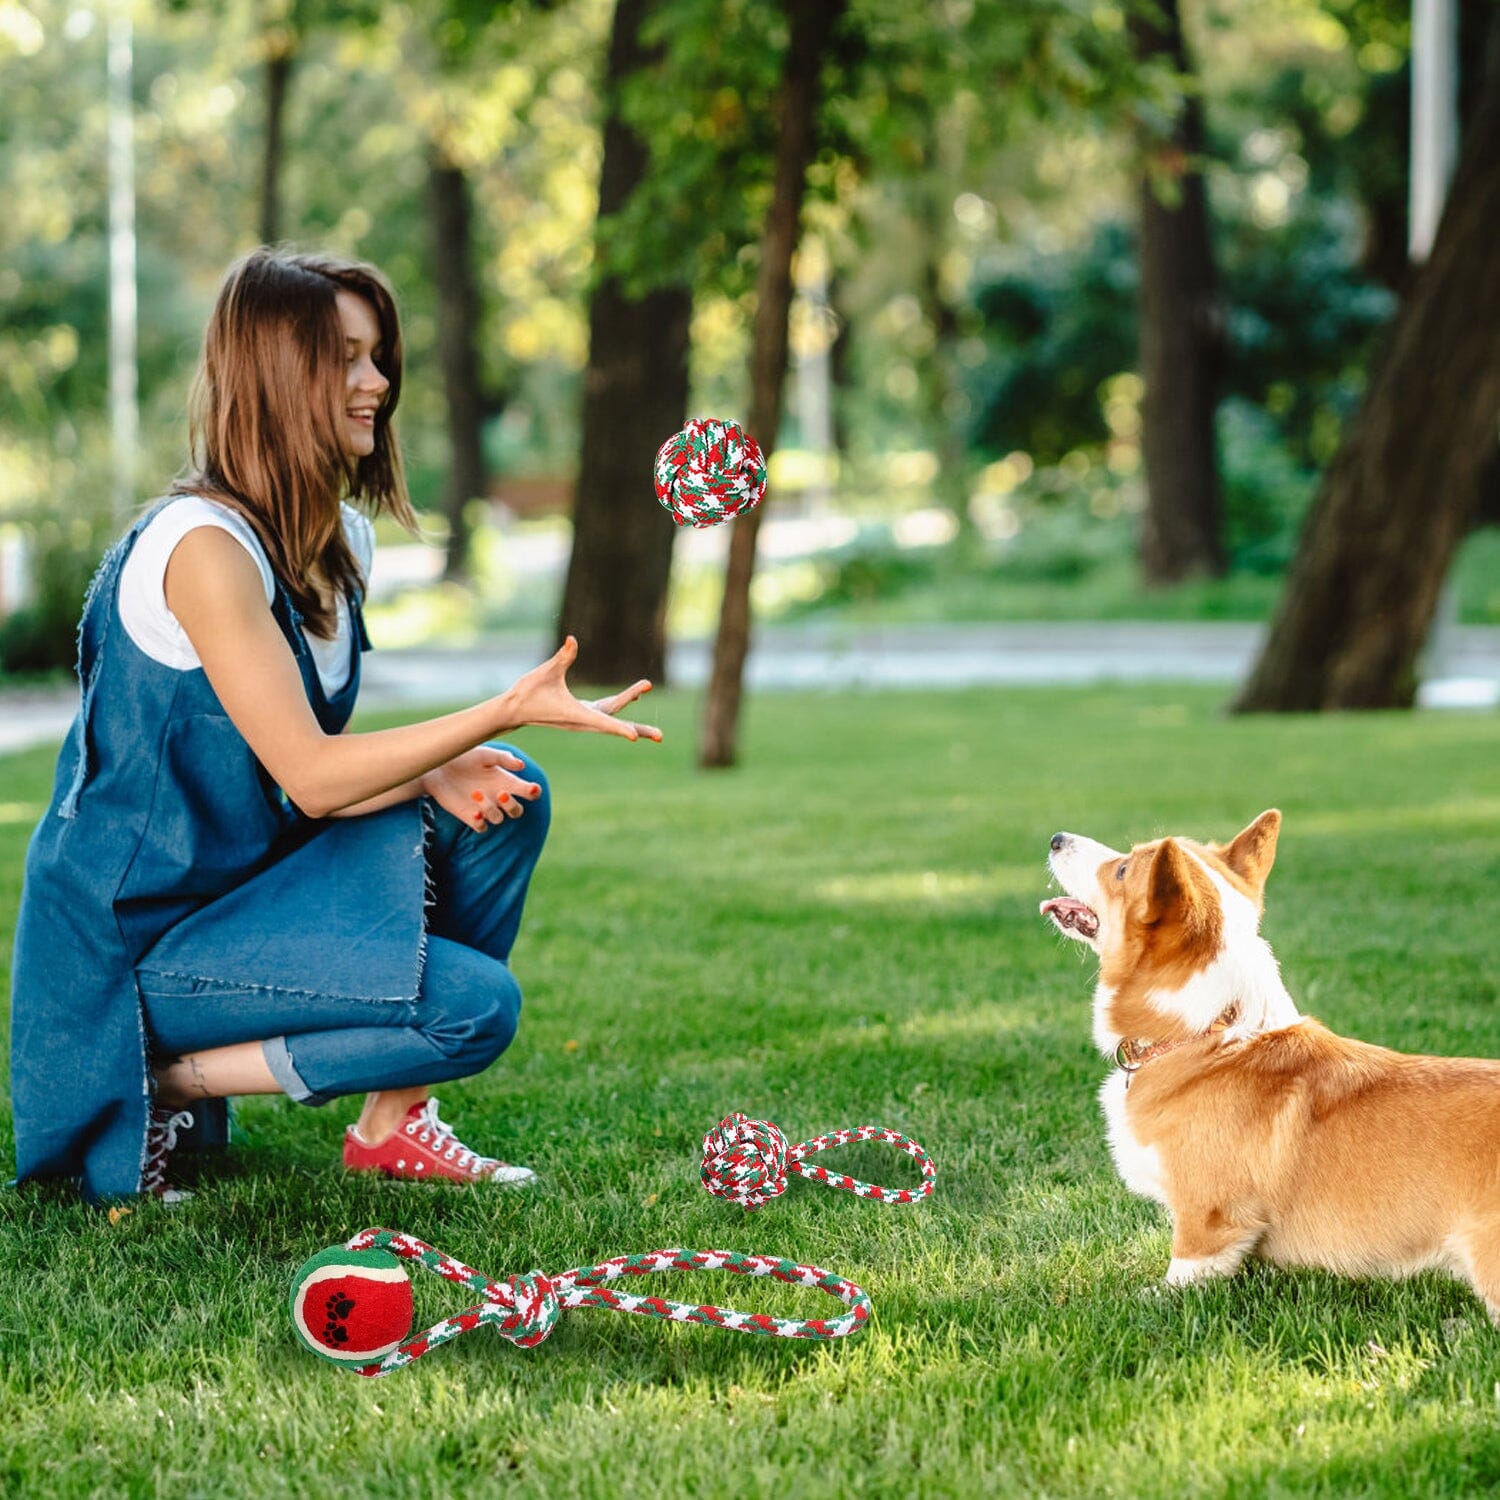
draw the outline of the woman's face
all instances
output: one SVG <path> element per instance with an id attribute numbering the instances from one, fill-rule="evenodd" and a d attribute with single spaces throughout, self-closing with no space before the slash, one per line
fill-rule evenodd
<path id="1" fill-rule="evenodd" d="M 377 368 L 375 361 L 382 353 L 380 327 L 374 308 L 365 298 L 341 288 L 336 295 L 337 309 L 344 335 L 347 363 L 345 412 L 347 441 L 350 452 L 358 458 L 373 453 L 375 442 L 375 416 L 391 383 Z"/>

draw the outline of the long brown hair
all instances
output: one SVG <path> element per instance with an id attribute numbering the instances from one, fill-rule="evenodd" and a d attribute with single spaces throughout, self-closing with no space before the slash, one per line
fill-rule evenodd
<path id="1" fill-rule="evenodd" d="M 225 278 L 208 325 L 190 409 L 190 466 L 172 485 L 172 494 L 197 493 L 236 509 L 252 525 L 306 625 L 320 635 L 332 635 L 336 618 L 318 580 L 346 594 L 365 587 L 341 526 L 340 499 L 357 500 L 372 515 L 387 513 L 410 530 L 417 529 L 391 424 L 401 386 L 402 346 L 394 295 L 379 272 L 369 265 L 325 255 L 295 254 L 262 247 L 233 264 Z M 346 447 L 346 352 L 336 301 L 340 289 L 359 295 L 373 307 L 380 329 L 380 354 L 374 363 L 391 384 L 374 419 L 374 451 L 361 458 Z"/>

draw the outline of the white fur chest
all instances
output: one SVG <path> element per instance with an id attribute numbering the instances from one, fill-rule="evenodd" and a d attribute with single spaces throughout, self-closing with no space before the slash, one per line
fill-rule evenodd
<path id="1" fill-rule="evenodd" d="M 1166 1198 L 1160 1157 L 1157 1148 L 1140 1143 L 1131 1129 L 1127 1109 L 1127 1085 L 1129 1074 L 1118 1068 L 1107 1077 L 1100 1091 L 1100 1100 L 1106 1120 L 1108 1144 L 1119 1176 L 1131 1191 L 1165 1204 Z"/>

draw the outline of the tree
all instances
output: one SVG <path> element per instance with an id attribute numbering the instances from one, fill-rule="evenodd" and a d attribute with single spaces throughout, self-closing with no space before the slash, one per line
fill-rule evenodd
<path id="1" fill-rule="evenodd" d="M 499 385 L 486 383 L 481 347 L 485 299 L 476 267 L 479 251 L 473 201 L 473 177 L 503 160 L 503 128 L 475 129 L 475 117 L 510 117 L 510 109 L 494 109 L 481 80 L 493 71 L 497 55 L 519 55 L 534 13 L 552 11 L 556 0 L 437 0 L 420 0 L 406 21 L 406 68 L 401 94 L 424 139 L 426 175 L 424 195 L 428 230 L 427 259 L 436 306 L 436 352 L 442 377 L 449 456 L 443 479 L 442 511 L 447 524 L 443 579 L 462 582 L 469 577 L 473 529 L 468 517 L 469 505 L 489 491 L 483 438 L 487 421 L 504 410 L 507 396 Z"/>
<path id="2" fill-rule="evenodd" d="M 558 639 L 573 633 L 580 643 L 576 675 L 584 681 L 616 681 L 645 675 L 659 681 L 665 676 L 665 616 L 675 527 L 665 511 L 649 501 L 649 477 L 656 450 L 681 424 L 687 408 L 691 288 L 684 278 L 643 290 L 628 286 L 617 267 L 599 273 L 590 296 L 588 365 L 584 381 L 582 445 L 574 505 L 574 540 L 558 618 Z M 617 0 L 608 55 L 599 214 L 605 232 L 649 173 L 652 158 L 646 139 L 626 120 L 621 99 L 627 82 L 659 53 L 642 43 L 641 30 L 659 0 Z"/>
<path id="3" fill-rule="evenodd" d="M 472 216 L 469 184 L 462 167 L 445 158 L 436 142 L 429 144 L 427 203 L 430 228 L 430 262 L 437 303 L 437 346 L 446 401 L 450 456 L 445 480 L 443 510 L 448 526 L 443 578 L 457 581 L 467 578 L 472 532 L 467 516 L 468 503 L 486 493 L 487 479 L 482 437 L 487 412 L 477 342 L 482 304 L 472 262 Z"/>
<path id="4" fill-rule="evenodd" d="M 790 26 L 777 109 L 778 128 L 771 202 L 762 237 L 752 342 L 749 426 L 769 460 L 778 436 L 787 359 L 792 260 L 798 242 L 807 167 L 814 153 L 820 74 L 831 36 L 845 8 L 845 0 L 783 0 Z M 744 665 L 749 649 L 750 591 L 756 542 L 764 509 L 758 508 L 734 521 L 699 752 L 699 763 L 707 768 L 731 766 L 735 759 Z"/>
<path id="5" fill-rule="evenodd" d="M 1204 129 L 1202 100 L 1191 80 L 1163 129 L 1143 122 L 1141 131 L 1146 159 L 1140 198 L 1140 366 L 1145 388 L 1142 406 L 1142 453 L 1146 473 L 1147 505 L 1141 537 L 1141 562 L 1148 583 L 1171 584 L 1194 574 L 1225 572 L 1214 426 L 1224 357 L 1224 314 L 1217 291 L 1203 175 Z M 1131 15 L 1130 31 L 1142 62 L 1167 62 L 1181 78 L 1192 79 L 1177 0 L 1148 0 Z"/>
<path id="6" fill-rule="evenodd" d="M 287 12 L 266 27 L 262 39 L 265 55 L 265 131 L 263 144 L 259 234 L 262 244 L 275 244 L 282 236 L 281 180 L 284 151 L 284 127 L 288 94 L 299 46 L 298 7 L 294 1 Z"/>
<path id="7" fill-rule="evenodd" d="M 1416 688 L 1416 667 L 1452 557 L 1475 516 L 1481 474 L 1493 456 L 1500 392 L 1500 257 L 1493 253 L 1500 224 L 1500 67 L 1492 63 L 1463 148 L 1431 257 L 1414 279 L 1368 391 L 1315 500 L 1266 646 L 1236 706 L 1243 711 L 1294 711 L 1411 706 Z"/>

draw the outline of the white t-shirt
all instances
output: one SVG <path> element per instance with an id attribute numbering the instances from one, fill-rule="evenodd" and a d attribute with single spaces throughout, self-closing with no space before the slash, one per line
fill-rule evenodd
<path id="1" fill-rule="evenodd" d="M 201 665 L 197 652 L 167 605 L 164 593 L 164 578 L 168 562 L 179 542 L 193 529 L 209 525 L 226 531 L 245 547 L 261 574 L 268 606 L 274 602 L 276 585 L 272 567 L 251 526 L 233 509 L 196 495 L 183 495 L 163 507 L 140 534 L 122 570 L 119 588 L 119 612 L 130 638 L 149 658 L 177 670 L 192 670 Z M 347 602 L 341 595 L 337 601 L 335 634 L 330 640 L 307 631 L 306 636 L 325 694 L 334 694 L 347 684 L 351 651 L 351 619 Z M 341 507 L 346 541 L 367 578 L 374 550 L 374 531 L 370 520 L 346 504 Z"/>

